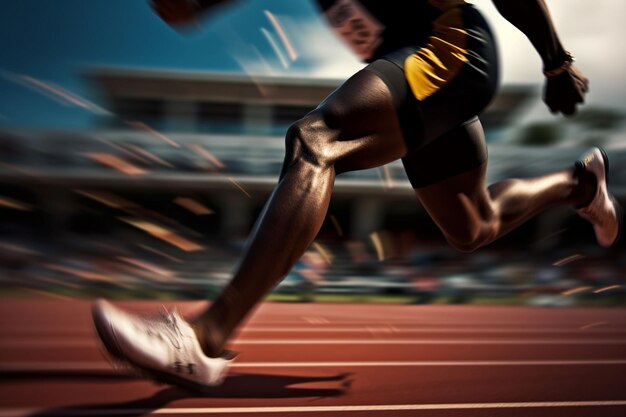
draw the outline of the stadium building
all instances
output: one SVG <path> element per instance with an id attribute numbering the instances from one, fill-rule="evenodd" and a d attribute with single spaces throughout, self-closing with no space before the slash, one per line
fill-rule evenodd
<path id="1" fill-rule="evenodd" d="M 214 214 L 205 231 L 230 236 L 245 236 L 266 198 L 276 182 L 282 163 L 284 148 L 283 136 L 289 125 L 312 109 L 340 84 L 340 80 L 300 78 L 280 78 L 219 73 L 198 73 L 120 68 L 104 68 L 90 71 L 88 75 L 115 116 L 102 118 L 98 126 L 87 131 L 48 131 L 8 130 L 3 133 L 4 160 L 20 167 L 41 172 L 50 186 L 41 189 L 38 176 L 23 176 L 24 170 L 2 170 L 2 180 L 5 184 L 18 183 L 23 187 L 32 186 L 27 197 L 37 207 L 43 207 L 57 219 L 55 225 L 68 222 L 67 216 L 80 211 L 75 205 L 84 200 L 74 190 L 95 190 L 132 195 L 135 199 L 151 201 L 156 194 L 171 193 L 169 201 L 188 194 L 200 199 Z M 411 227 L 423 216 L 407 181 L 400 163 L 396 162 L 384 168 L 344 174 L 338 178 L 331 212 L 340 221 L 343 232 L 351 236 L 366 236 L 374 230 L 392 226 Z M 508 87 L 501 91 L 482 118 L 488 137 L 497 141 L 520 113 L 533 93 L 528 87 Z M 46 196 L 51 190 L 62 195 L 51 199 Z"/>

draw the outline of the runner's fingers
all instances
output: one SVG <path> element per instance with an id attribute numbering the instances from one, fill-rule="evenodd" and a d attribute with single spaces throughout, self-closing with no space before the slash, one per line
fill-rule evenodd
<path id="1" fill-rule="evenodd" d="M 566 104 L 561 107 L 559 112 L 564 116 L 567 117 L 573 116 L 576 112 L 576 105 L 574 104 Z"/>
<path id="2" fill-rule="evenodd" d="M 576 112 L 576 104 L 580 101 L 574 100 L 567 100 L 569 101 L 563 103 L 561 107 L 561 112 L 566 116 L 571 116 L 575 114 Z"/>
<path id="3" fill-rule="evenodd" d="M 589 90 L 589 80 L 585 77 L 583 77 L 581 81 L 582 81 L 583 89 L 584 93 L 587 93 Z"/>
<path id="4" fill-rule="evenodd" d="M 589 80 L 586 78 L 584 78 L 580 81 L 582 81 L 582 90 L 584 93 L 588 93 L 589 91 Z"/>

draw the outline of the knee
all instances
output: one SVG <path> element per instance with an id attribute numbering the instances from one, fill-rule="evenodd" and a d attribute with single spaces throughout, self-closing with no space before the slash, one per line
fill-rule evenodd
<path id="1" fill-rule="evenodd" d="M 455 249 L 464 253 L 470 253 L 474 252 L 491 241 L 493 226 L 490 222 L 484 221 L 472 226 L 468 225 L 464 230 L 457 231 L 455 234 L 446 233 L 445 236 L 449 244 Z"/>
<path id="2" fill-rule="evenodd" d="M 456 215 L 452 215 L 441 229 L 450 245 L 461 252 L 470 253 L 488 244 L 497 238 L 501 225 L 500 216 L 497 208 L 493 206 L 488 197 L 482 198 L 471 199 L 463 194 L 459 194 L 460 202 L 463 210 L 456 212 Z"/>
<path id="3" fill-rule="evenodd" d="M 475 238 L 464 239 L 452 238 L 448 236 L 446 238 L 448 242 L 452 247 L 460 252 L 465 253 L 470 253 L 474 252 L 482 246 L 483 246 L 482 240 Z"/>
<path id="4" fill-rule="evenodd" d="M 312 116 L 308 116 L 297 121 L 289 127 L 285 139 L 286 154 L 285 161 L 288 165 L 292 165 L 296 163 L 305 161 L 316 166 L 325 167 L 333 164 L 329 146 L 332 139 L 330 130 L 322 120 Z"/>

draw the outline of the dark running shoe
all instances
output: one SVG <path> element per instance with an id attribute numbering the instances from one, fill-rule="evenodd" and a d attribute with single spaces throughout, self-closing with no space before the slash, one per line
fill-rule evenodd
<path id="1" fill-rule="evenodd" d="M 576 164 L 579 169 L 583 169 L 595 175 L 597 182 L 597 192 L 590 204 L 585 207 L 576 210 L 579 215 L 592 223 L 598 243 L 604 247 L 610 247 L 616 244 L 619 239 L 621 230 L 623 213 L 621 207 L 614 197 L 607 190 L 609 167 L 608 157 L 602 149 L 595 147 L 587 151 Z"/>

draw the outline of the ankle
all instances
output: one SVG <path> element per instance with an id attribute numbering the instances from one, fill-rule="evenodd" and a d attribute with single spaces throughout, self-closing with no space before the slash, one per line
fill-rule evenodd
<path id="1" fill-rule="evenodd" d="M 213 358 L 221 356 L 224 350 L 223 348 L 223 344 L 218 341 L 219 337 L 218 336 L 221 332 L 206 323 L 191 323 L 191 326 L 197 338 L 201 348 L 205 355 Z"/>
<path id="2" fill-rule="evenodd" d="M 576 184 L 572 193 L 572 199 L 575 209 L 583 208 L 589 205 L 593 200 L 597 192 L 597 179 L 595 175 L 584 168 L 584 166 L 576 164 L 573 173 L 573 178 Z"/>

